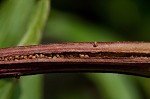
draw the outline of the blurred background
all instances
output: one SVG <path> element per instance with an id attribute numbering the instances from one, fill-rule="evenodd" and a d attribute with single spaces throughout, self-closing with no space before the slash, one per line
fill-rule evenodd
<path id="1" fill-rule="evenodd" d="M 51 0 L 51 2 L 47 0 L 0 0 L 0 47 L 4 47 L 20 45 L 44 44 L 60 42 L 87 42 L 100 41 L 104 42 L 113 41 L 149 41 L 150 33 L 150 11 L 149 0 Z M 21 77 L 18 81 L 14 83 L 14 79 L 0 80 L 0 99 L 150 99 L 150 79 L 148 78 L 125 75 L 118 74 L 90 73 L 54 73 L 51 74 L 32 76 Z M 8 89 L 8 85 L 10 86 Z"/>
<path id="2" fill-rule="evenodd" d="M 81 41 L 83 42 L 88 41 L 86 42 L 93 41 L 149 41 L 150 33 L 150 8 L 148 0 L 51 0 L 51 9 L 49 17 L 43 35 L 42 39 L 42 43 L 57 42 L 77 42 Z M 150 99 L 150 80 L 145 78 L 129 76 L 114 74 L 86 74 L 82 73 L 74 74 L 76 73 L 70 74 L 62 74 L 51 74 L 45 75 L 44 84 L 44 93 L 45 99 L 105 99 Z"/>

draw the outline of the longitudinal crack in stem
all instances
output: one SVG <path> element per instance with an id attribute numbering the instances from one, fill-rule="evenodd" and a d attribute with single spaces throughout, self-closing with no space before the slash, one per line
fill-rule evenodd
<path id="1" fill-rule="evenodd" d="M 91 58 L 134 58 L 134 57 L 138 58 L 136 57 L 143 58 L 141 57 L 146 58 L 150 58 L 150 54 L 144 53 L 122 53 L 106 52 L 98 52 L 94 53 L 86 52 L 65 52 L 63 53 L 35 53 L 27 55 L 16 55 L 6 56 L 0 57 L 0 61 L 16 61 L 30 59 L 42 59 L 40 58 L 49 59 L 69 59 L 84 58 L 86 59 Z"/>
<path id="2" fill-rule="evenodd" d="M 18 47 L 6 48 L 0 49 L 0 78 L 7 77 L 14 77 L 17 75 L 21 76 L 22 75 L 27 75 L 51 72 L 99 72 L 120 73 L 129 74 L 150 77 L 150 43 L 146 42 L 92 42 L 90 43 L 59 43 L 46 45 L 28 46 Z"/>

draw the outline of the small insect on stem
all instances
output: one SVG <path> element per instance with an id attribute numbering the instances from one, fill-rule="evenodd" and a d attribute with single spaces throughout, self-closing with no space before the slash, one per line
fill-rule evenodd
<path id="1" fill-rule="evenodd" d="M 98 46 L 97 42 L 94 42 L 93 47 L 97 47 Z"/>

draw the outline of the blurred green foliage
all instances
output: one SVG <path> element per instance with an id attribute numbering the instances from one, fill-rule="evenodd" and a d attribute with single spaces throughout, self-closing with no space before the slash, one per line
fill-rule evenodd
<path id="1" fill-rule="evenodd" d="M 51 12 L 49 7 L 50 1 L 48 0 L 0 0 L 0 47 L 5 47 L 21 45 L 30 45 L 42 43 L 59 42 L 76 42 L 83 41 L 81 42 L 106 41 L 149 41 L 150 31 L 150 8 L 148 0 L 82 0 L 52 0 L 51 3 Z M 146 78 L 116 74 L 89 73 L 88 74 L 78 73 L 72 73 L 66 74 L 60 73 L 54 74 L 46 74 L 43 80 L 43 75 L 22 77 L 19 80 L 15 79 L 4 79 L 0 80 L 0 99 L 150 99 L 150 80 Z M 49 11 L 50 13 L 48 18 Z"/>
<path id="2" fill-rule="evenodd" d="M 0 47 L 5 47 L 21 45 L 28 45 L 39 44 L 39 43 L 41 36 L 41 31 L 42 31 L 46 21 L 49 11 L 49 0 L 4 0 L 6 1 L 1 1 L 0 5 Z M 31 76 L 27 77 L 21 77 L 21 79 L 20 80 L 12 78 L 10 79 L 4 79 L 0 80 L 0 99 L 41 99 L 42 97 L 42 76 Z"/>
<path id="3" fill-rule="evenodd" d="M 83 41 L 81 42 L 88 41 L 86 42 L 95 41 L 149 41 L 150 31 L 150 8 L 148 4 L 150 2 L 147 0 L 99 0 L 57 0 L 52 0 L 51 6 L 52 8 L 44 33 L 42 41 L 43 43 L 56 42 L 74 42 Z M 138 77 L 121 75 L 121 74 L 90 74 L 92 73 L 86 74 L 61 74 L 52 74 L 46 75 L 45 80 L 45 98 L 47 99 L 51 98 L 56 99 L 64 99 L 62 98 L 69 99 L 150 99 L 150 80 L 147 78 Z"/>

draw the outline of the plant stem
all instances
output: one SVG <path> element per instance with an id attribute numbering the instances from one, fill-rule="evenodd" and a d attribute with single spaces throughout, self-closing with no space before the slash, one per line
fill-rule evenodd
<path id="1" fill-rule="evenodd" d="M 4 48 L 0 49 L 0 78 L 11 77 L 18 77 L 24 75 L 41 74 L 45 73 L 64 72 L 97 72 L 118 73 L 129 74 L 141 76 L 150 77 L 150 43 L 146 42 L 91 42 L 85 43 L 56 43 L 46 45 L 28 46 L 13 47 L 9 48 Z"/>

